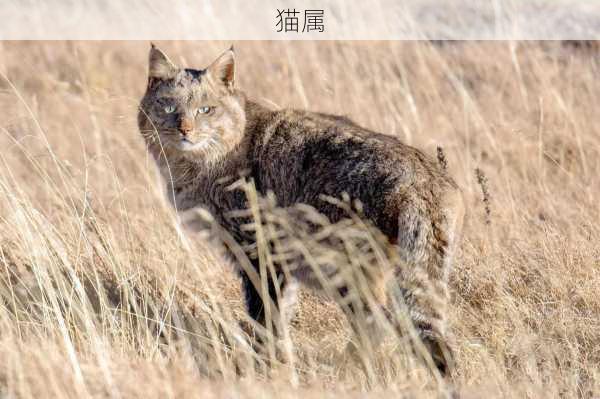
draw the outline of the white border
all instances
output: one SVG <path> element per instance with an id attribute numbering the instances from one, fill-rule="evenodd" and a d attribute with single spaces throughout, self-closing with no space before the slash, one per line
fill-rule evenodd
<path id="1" fill-rule="evenodd" d="M 47 40 L 165 40 L 169 39 L 210 40 L 408 40 L 414 39 L 457 40 L 542 40 L 547 39 L 600 40 L 600 0 L 348 0 L 298 0 L 294 1 L 258 0 L 0 0 L 0 40 L 20 40 L 24 39 Z M 325 32 L 295 33 L 279 33 L 275 29 L 277 10 L 294 7 L 298 12 L 307 9 L 324 9 Z"/>

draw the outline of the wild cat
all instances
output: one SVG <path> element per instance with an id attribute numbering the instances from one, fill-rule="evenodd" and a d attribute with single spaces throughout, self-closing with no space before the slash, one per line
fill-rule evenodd
<path id="1" fill-rule="evenodd" d="M 345 194 L 360 201 L 364 216 L 380 229 L 409 265 L 409 270 L 396 273 L 403 302 L 407 304 L 410 318 L 440 372 L 445 375 L 453 363 L 451 350 L 447 344 L 445 304 L 448 300 L 448 279 L 463 220 L 464 208 L 461 193 L 454 181 L 430 157 L 390 136 L 370 131 L 343 117 L 292 109 L 271 110 L 252 100 L 234 86 L 235 60 L 233 49 L 227 50 L 205 69 L 178 68 L 153 44 L 149 56 L 149 75 L 147 89 L 141 102 L 138 120 L 140 130 L 166 182 L 174 206 L 179 212 L 199 206 L 209 211 L 218 223 L 237 240 L 245 242 L 249 239 L 238 218 L 229 217 L 231 211 L 247 209 L 247 200 L 243 191 L 228 189 L 232 177 L 243 173 L 253 180 L 258 192 L 264 195 L 271 193 L 281 208 L 301 204 L 310 205 L 334 222 L 344 217 L 339 208 L 323 200 L 323 195 L 338 198 Z M 259 323 L 266 323 L 262 296 L 245 271 L 240 270 L 249 315 Z M 437 304 L 433 305 L 424 285 L 432 286 L 437 296 Z M 269 294 L 276 305 L 278 300 L 273 280 L 269 280 Z M 294 285 L 278 272 L 282 290 Z M 258 259 L 249 259 L 256 271 L 260 271 Z"/>

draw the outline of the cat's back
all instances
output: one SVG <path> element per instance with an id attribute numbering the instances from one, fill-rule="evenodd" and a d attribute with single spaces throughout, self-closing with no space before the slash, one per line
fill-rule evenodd
<path id="1" fill-rule="evenodd" d="M 322 182 L 332 179 L 340 184 L 360 184 L 362 180 L 400 185 L 412 185 L 424 182 L 431 184 L 439 184 L 451 181 L 439 166 L 436 161 L 419 150 L 404 143 L 394 136 L 378 133 L 360 126 L 347 117 L 322 113 L 291 109 L 285 109 L 270 112 L 267 122 L 261 125 L 257 132 L 252 147 L 252 154 L 258 174 L 273 178 L 279 175 L 286 175 L 289 181 L 301 180 L 305 183 Z M 327 188 L 334 182 L 330 182 L 323 187 Z M 351 191 L 350 186 L 344 188 Z"/>

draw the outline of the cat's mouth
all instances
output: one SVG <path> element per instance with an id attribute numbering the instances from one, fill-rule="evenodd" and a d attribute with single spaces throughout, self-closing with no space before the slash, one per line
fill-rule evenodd
<path id="1" fill-rule="evenodd" d="M 197 142 L 194 142 L 186 138 L 182 138 L 180 141 L 178 146 L 181 151 L 193 151 L 201 149 L 207 146 L 209 140 L 201 140 Z"/>

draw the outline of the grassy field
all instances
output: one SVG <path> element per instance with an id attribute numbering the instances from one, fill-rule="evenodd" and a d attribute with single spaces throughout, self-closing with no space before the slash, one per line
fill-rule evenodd
<path id="1" fill-rule="evenodd" d="M 303 292 L 291 334 L 292 362 L 254 368 L 255 360 L 237 320 L 245 318 L 238 280 L 230 266 L 205 239 L 183 237 L 157 183 L 157 174 L 136 128 L 137 105 L 145 87 L 149 42 L 0 42 L 0 397 L 65 397 L 340 398 L 436 397 L 443 389 L 427 371 L 384 349 L 369 356 L 376 378 L 368 378 L 354 361 L 342 355 L 348 336 L 347 324 L 338 308 L 328 300 Z M 408 42 L 235 42 L 238 86 L 252 96 L 282 107 L 290 106 L 346 115 L 364 126 L 394 135 L 434 156 L 441 146 L 450 171 L 464 192 L 468 210 L 463 238 L 452 278 L 451 329 L 456 337 L 457 364 L 456 389 L 466 397 L 588 397 L 600 394 L 600 134 L 600 58 L 597 47 L 578 47 L 556 43 L 514 42 L 426 43 Z M 231 44 L 218 42 L 157 43 L 179 65 L 203 67 Z"/>

